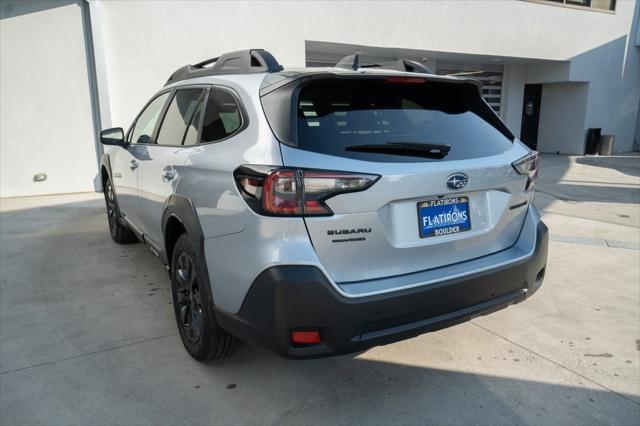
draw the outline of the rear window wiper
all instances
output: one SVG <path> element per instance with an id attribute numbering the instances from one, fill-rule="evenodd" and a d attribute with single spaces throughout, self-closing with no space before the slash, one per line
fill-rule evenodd
<path id="1" fill-rule="evenodd" d="M 372 144 L 352 145 L 345 148 L 346 151 L 357 152 L 377 153 L 394 155 L 411 156 L 434 159 L 442 159 L 447 155 L 451 148 L 449 145 L 422 143 L 400 142 L 391 142 L 383 144 Z"/>

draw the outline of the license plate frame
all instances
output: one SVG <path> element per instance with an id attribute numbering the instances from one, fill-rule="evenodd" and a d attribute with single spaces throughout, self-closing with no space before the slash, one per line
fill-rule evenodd
<path id="1" fill-rule="evenodd" d="M 417 202 L 418 230 L 421 239 L 439 236 L 456 234 L 471 230 L 471 221 L 469 197 L 465 196 L 457 196 L 453 197 L 448 197 L 434 198 Z M 444 221 L 441 222 L 437 219 L 442 218 L 441 214 L 444 214 Z M 466 219 L 458 216 L 463 216 L 462 212 L 466 212 Z M 465 207 L 463 209 L 457 208 L 457 206 Z M 452 216 L 445 216 L 449 212 Z M 448 218 L 458 220 L 445 220 Z M 426 215 L 429 218 L 425 221 Z M 456 211 L 456 216 L 453 215 Z"/>

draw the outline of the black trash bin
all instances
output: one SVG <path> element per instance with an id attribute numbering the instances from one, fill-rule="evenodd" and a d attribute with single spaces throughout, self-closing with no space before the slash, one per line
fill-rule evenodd
<path id="1" fill-rule="evenodd" d="M 602 128 L 589 128 L 588 131 L 586 141 L 586 146 L 585 153 L 589 155 L 594 155 L 598 154 L 599 142 L 601 136 Z"/>

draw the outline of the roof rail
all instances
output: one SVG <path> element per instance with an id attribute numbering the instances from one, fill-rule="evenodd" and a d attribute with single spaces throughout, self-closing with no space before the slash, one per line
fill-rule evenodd
<path id="1" fill-rule="evenodd" d="M 392 69 L 402 71 L 417 73 L 425 73 L 430 74 L 433 72 L 422 63 L 412 60 L 400 58 L 395 61 L 395 64 L 391 65 L 385 65 L 373 63 L 374 64 L 361 64 L 359 54 L 352 54 L 341 59 L 335 66 L 337 68 L 356 70 L 360 68 L 371 68 Z"/>
<path id="2" fill-rule="evenodd" d="M 227 74 L 243 74 L 269 72 L 277 72 L 283 70 L 283 68 L 271 53 L 262 49 L 250 49 L 226 53 L 218 57 L 209 59 L 198 63 L 194 65 L 186 65 L 176 70 L 170 77 L 165 84 L 165 86 L 172 83 L 183 80 L 198 77 Z"/>

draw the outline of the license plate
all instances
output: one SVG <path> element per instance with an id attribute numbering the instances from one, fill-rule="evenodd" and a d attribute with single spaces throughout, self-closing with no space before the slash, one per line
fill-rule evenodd
<path id="1" fill-rule="evenodd" d="M 471 229 L 468 197 L 452 197 L 423 201 L 418 203 L 418 215 L 420 235 L 421 238 L 453 234 L 470 230 Z"/>

